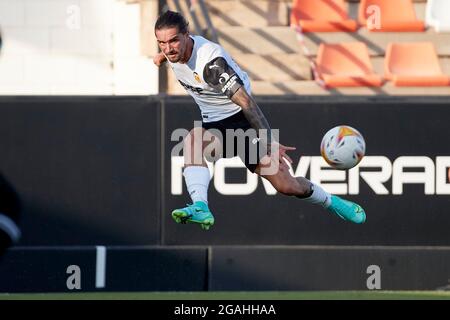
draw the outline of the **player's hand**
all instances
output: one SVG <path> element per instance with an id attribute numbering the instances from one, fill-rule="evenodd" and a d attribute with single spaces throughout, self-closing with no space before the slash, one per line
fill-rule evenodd
<path id="1" fill-rule="evenodd" d="M 273 152 L 277 152 L 277 148 L 278 150 L 278 159 L 280 163 L 284 163 L 283 162 L 284 159 L 288 161 L 291 165 L 293 162 L 293 160 L 287 155 L 287 151 L 297 150 L 295 149 L 297 148 L 293 147 L 285 146 L 277 142 L 272 142 L 271 145 L 271 152 L 273 155 Z"/>
<path id="2" fill-rule="evenodd" d="M 160 67 L 166 60 L 166 58 L 162 52 L 161 52 L 156 55 L 155 56 L 153 59 L 153 63 L 158 67 Z"/>

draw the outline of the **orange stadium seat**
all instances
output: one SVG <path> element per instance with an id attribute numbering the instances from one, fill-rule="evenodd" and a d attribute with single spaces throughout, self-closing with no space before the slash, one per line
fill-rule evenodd
<path id="1" fill-rule="evenodd" d="M 395 86 L 446 86 L 450 85 L 450 81 L 449 77 L 443 74 L 440 66 L 438 57 L 432 42 L 422 42 L 420 43 L 390 43 L 387 48 L 385 62 L 384 66 L 386 79 L 393 81 Z"/>
<path id="2" fill-rule="evenodd" d="M 352 32 L 357 30 L 358 26 L 357 21 L 349 19 L 347 12 L 347 3 L 343 0 L 294 0 L 293 3 L 291 13 L 291 26 L 300 26 L 303 32 L 326 32 L 343 31 Z"/>
<path id="3" fill-rule="evenodd" d="M 359 23 L 366 26 L 370 31 L 393 32 L 415 32 L 424 31 L 425 27 L 424 22 L 417 19 L 414 7 L 412 0 L 361 0 L 359 8 Z"/>
<path id="4" fill-rule="evenodd" d="M 367 47 L 363 42 L 350 42 L 352 43 L 329 44 L 322 43 L 319 48 L 316 62 L 318 75 L 325 83 L 326 87 L 357 86 L 380 86 L 384 83 L 382 77 L 374 73 L 371 63 Z"/>

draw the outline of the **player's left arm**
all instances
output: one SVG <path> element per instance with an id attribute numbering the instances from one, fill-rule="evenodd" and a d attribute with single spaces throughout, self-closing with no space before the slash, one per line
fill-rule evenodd
<path id="1" fill-rule="evenodd" d="M 207 63 L 204 69 L 204 79 L 210 86 L 226 95 L 235 103 L 241 107 L 245 116 L 255 130 L 259 133 L 259 130 L 266 130 L 267 134 L 267 140 L 261 142 L 267 144 L 267 149 L 270 154 L 271 146 L 276 143 L 278 147 L 280 155 L 280 159 L 285 158 L 292 163 L 291 157 L 287 156 L 286 151 L 296 149 L 293 147 L 287 147 L 280 144 L 276 141 L 272 135 L 271 128 L 266 118 L 254 99 L 246 91 L 242 81 L 232 67 L 228 65 L 227 61 L 222 57 L 218 57 Z"/>

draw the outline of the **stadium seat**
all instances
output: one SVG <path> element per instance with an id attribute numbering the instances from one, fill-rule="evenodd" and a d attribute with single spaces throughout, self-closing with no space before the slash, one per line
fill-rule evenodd
<path id="1" fill-rule="evenodd" d="M 434 46 L 431 42 L 423 42 L 421 43 L 390 43 L 387 48 L 384 67 L 385 71 L 385 78 L 392 81 L 395 86 L 448 86 L 450 83 L 449 77 L 443 74 L 439 62 Z"/>
<path id="2" fill-rule="evenodd" d="M 417 32 L 424 31 L 425 27 L 424 22 L 417 19 L 414 7 L 412 0 L 361 0 L 359 10 L 359 23 L 366 26 L 370 31 L 391 32 Z"/>
<path id="3" fill-rule="evenodd" d="M 347 12 L 347 3 L 343 0 L 294 0 L 293 3 L 291 13 L 291 26 L 300 26 L 303 32 L 331 32 L 340 31 L 353 32 L 357 30 L 358 26 L 357 21 L 349 19 Z"/>
<path id="4" fill-rule="evenodd" d="M 446 0 L 428 0 L 426 10 L 426 21 L 427 25 L 432 27 L 438 32 L 450 32 L 450 1 Z"/>
<path id="5" fill-rule="evenodd" d="M 328 44 L 322 43 L 319 48 L 316 62 L 318 75 L 324 82 L 327 87 L 342 87 L 371 86 L 381 86 L 383 82 L 382 77 L 374 73 L 371 63 L 367 47 L 363 42 L 350 42 L 352 43 Z"/>

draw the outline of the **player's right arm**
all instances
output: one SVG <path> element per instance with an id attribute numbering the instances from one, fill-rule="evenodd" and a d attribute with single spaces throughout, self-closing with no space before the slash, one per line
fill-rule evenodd
<path id="1" fill-rule="evenodd" d="M 154 64 L 158 67 L 160 67 L 166 60 L 166 58 L 162 52 L 159 52 L 153 59 Z"/>

